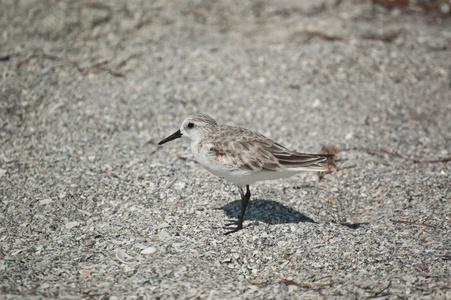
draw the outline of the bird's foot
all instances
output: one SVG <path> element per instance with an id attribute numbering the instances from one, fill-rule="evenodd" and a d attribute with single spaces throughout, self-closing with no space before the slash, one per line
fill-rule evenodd
<path id="1" fill-rule="evenodd" d="M 237 220 L 230 220 L 228 221 L 232 223 L 228 223 L 222 228 L 230 230 L 226 232 L 225 231 L 224 235 L 227 235 L 238 231 L 242 229 L 243 229 L 243 224 Z M 237 226 L 235 228 L 231 227 L 233 226 Z"/>

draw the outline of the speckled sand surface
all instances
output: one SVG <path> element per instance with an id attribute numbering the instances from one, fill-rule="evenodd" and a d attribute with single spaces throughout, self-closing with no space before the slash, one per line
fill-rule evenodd
<path id="1" fill-rule="evenodd" d="M 435 1 L 444 13 L 422 11 L 419 7 L 390 9 L 365 1 L 328 0 L 304 1 L 1 1 L 0 11 L 0 298 L 12 299 L 145 299 L 366 299 L 451 299 L 450 253 L 451 163 L 413 163 L 391 155 L 364 151 L 340 151 L 336 162 L 340 168 L 318 178 L 317 174 L 301 174 L 285 180 L 261 182 L 251 186 L 252 198 L 242 231 L 224 237 L 222 226 L 239 213 L 239 194 L 234 186 L 208 173 L 195 162 L 184 139 L 158 147 L 156 143 L 176 130 L 188 114 L 201 112 L 211 115 L 220 123 L 245 127 L 263 134 L 292 149 L 304 152 L 318 152 L 323 145 L 380 149 L 418 160 L 442 159 L 451 156 L 451 34 L 450 1 Z"/>

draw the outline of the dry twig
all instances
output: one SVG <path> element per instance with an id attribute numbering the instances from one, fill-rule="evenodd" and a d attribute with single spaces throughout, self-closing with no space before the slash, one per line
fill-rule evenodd
<path id="1" fill-rule="evenodd" d="M 427 224 L 423 223 L 419 223 L 407 221 L 401 220 L 393 220 L 391 219 L 389 220 L 395 223 L 401 223 L 413 225 L 423 226 L 430 227 L 436 229 L 440 229 L 440 228 L 434 225 Z"/>
<path id="2" fill-rule="evenodd" d="M 343 38 L 339 36 L 335 36 L 324 33 L 322 32 L 309 30 L 307 29 L 302 32 L 310 36 L 317 37 L 321 38 L 322 39 L 330 41 L 339 40 L 343 40 Z"/>
<path id="3" fill-rule="evenodd" d="M 386 151 L 388 150 L 378 149 L 374 149 L 362 147 L 355 147 L 338 149 L 340 148 L 333 146 L 323 146 L 323 148 L 327 148 L 334 149 L 335 153 L 333 154 L 338 154 L 339 152 L 352 151 L 357 151 L 371 153 L 382 154 L 386 154 L 390 156 L 396 157 L 415 164 L 430 163 L 446 163 L 451 161 L 451 157 L 442 158 L 440 159 L 424 160 L 420 160 L 406 157 L 394 152 Z"/>
<path id="4" fill-rule="evenodd" d="M 62 58 L 57 56 L 45 54 L 32 54 L 20 62 L 16 65 L 16 69 L 19 69 L 23 64 L 28 63 L 31 59 L 38 58 L 49 59 L 51 60 L 64 62 L 73 65 L 80 73 L 95 72 L 104 72 L 108 73 L 113 76 L 118 77 L 124 77 L 124 74 L 113 70 L 112 69 L 103 67 L 104 65 L 109 64 L 107 60 L 100 61 L 90 66 L 83 67 L 78 64 L 78 62 Z"/>

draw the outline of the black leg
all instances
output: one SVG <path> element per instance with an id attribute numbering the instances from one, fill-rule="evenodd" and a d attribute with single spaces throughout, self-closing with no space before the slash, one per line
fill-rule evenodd
<path id="1" fill-rule="evenodd" d="M 227 223 L 225 229 L 230 229 L 229 226 L 236 225 L 236 228 L 233 229 L 225 233 L 225 235 L 236 232 L 242 229 L 243 227 L 243 222 L 246 209 L 250 199 L 251 193 L 250 195 L 249 185 L 246 185 L 246 193 L 245 195 L 242 187 L 240 187 L 241 203 L 241 211 L 238 220 L 228 224 Z"/>

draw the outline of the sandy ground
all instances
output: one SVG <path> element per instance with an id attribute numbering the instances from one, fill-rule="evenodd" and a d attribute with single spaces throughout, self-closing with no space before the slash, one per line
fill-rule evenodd
<path id="1" fill-rule="evenodd" d="M 393 3 L 389 7 L 378 4 L 390 1 L 349 1 L 331 0 L 309 1 L 16 1 L 0 0 L 0 298 L 123 299 L 147 298 L 236 299 L 376 299 L 450 299 L 451 228 L 451 164 L 441 161 L 451 156 L 451 22 L 449 1 L 429 1 L 429 5 Z M 315 174 L 301 174 L 288 179 L 252 184 L 252 198 L 245 220 L 245 230 L 224 237 L 224 224 L 239 213 L 238 189 L 202 169 L 193 159 L 186 141 L 181 140 L 158 147 L 157 142 L 176 130 L 188 114 L 201 112 L 211 115 L 220 123 L 245 127 L 261 133 L 294 150 L 317 153 L 324 145 L 336 146 L 338 167 L 320 178 Z"/>

